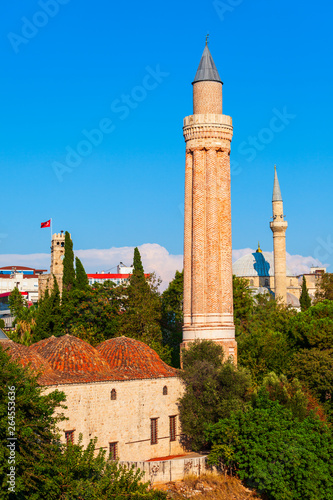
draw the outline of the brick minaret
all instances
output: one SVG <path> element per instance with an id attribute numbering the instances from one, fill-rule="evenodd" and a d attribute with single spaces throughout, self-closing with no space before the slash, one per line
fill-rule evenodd
<path id="1" fill-rule="evenodd" d="M 283 202 L 276 169 L 275 166 L 275 171 L 273 193 L 272 203 L 273 209 L 273 220 L 270 224 L 270 227 L 273 233 L 274 257 L 274 278 L 275 296 L 278 301 L 283 304 L 287 303 L 286 271 L 286 241 L 285 234 L 288 224 L 284 219 L 283 208 Z"/>
<path id="2" fill-rule="evenodd" d="M 207 42 L 193 84 L 193 115 L 184 118 L 184 136 L 186 143 L 185 200 L 184 269 L 184 308 L 183 346 L 196 339 L 211 339 L 223 345 L 226 356 L 233 356 L 237 361 L 237 348 L 233 318 L 231 217 L 230 180 L 230 149 L 233 131 L 231 117 L 222 114 L 222 83 L 208 47 Z"/>

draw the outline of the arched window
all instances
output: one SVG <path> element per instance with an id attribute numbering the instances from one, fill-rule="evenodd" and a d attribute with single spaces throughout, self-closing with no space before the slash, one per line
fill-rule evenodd
<path id="1" fill-rule="evenodd" d="M 254 286 L 254 281 L 252 278 L 250 281 L 250 286 Z"/>
<path id="2" fill-rule="evenodd" d="M 163 389 L 163 395 L 167 395 L 168 394 L 168 390 L 167 386 L 164 386 Z"/>
<path id="3" fill-rule="evenodd" d="M 116 400 L 117 398 L 117 393 L 115 389 L 112 389 L 111 392 L 111 400 Z"/>

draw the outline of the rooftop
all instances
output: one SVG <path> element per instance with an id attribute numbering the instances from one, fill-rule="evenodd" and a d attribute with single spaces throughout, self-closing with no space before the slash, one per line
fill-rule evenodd
<path id="1" fill-rule="evenodd" d="M 263 252 L 259 249 L 260 250 L 250 254 L 243 256 L 233 263 L 233 274 L 239 277 L 253 277 L 258 276 L 265 277 L 274 276 L 274 258 L 272 253 L 268 252 Z M 289 276 L 293 276 L 293 274 L 287 266 L 286 275 Z"/>
<path id="2" fill-rule="evenodd" d="M 218 82 L 222 84 L 221 80 L 213 59 L 207 44 L 207 42 L 201 58 L 197 72 L 194 79 L 193 83 L 196 83 L 200 81 L 214 81 Z"/>
<path id="3" fill-rule="evenodd" d="M 128 380 L 171 377 L 177 376 L 177 370 L 165 364 L 159 357 L 155 351 L 145 344 L 139 341 L 124 337 L 107 340 L 95 348 L 86 342 L 76 337 L 67 334 L 59 337 L 51 337 L 27 347 L 9 340 L 1 341 L 1 346 L 8 350 L 9 354 L 23 366 L 29 366 L 35 373 L 39 373 L 39 384 L 44 385 L 58 385 L 80 383 L 89 383 L 113 380 Z"/>

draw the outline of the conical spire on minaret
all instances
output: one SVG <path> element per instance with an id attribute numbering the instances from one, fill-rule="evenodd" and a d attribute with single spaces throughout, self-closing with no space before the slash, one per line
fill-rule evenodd
<path id="1" fill-rule="evenodd" d="M 208 42 L 206 37 L 206 45 L 203 52 L 195 78 L 193 82 L 194 83 L 201 81 L 214 81 L 218 82 L 223 83 L 221 80 L 208 46 Z"/>
<path id="2" fill-rule="evenodd" d="M 274 167 L 275 172 L 274 175 L 274 179 L 273 196 L 272 201 L 283 201 L 280 188 L 277 174 L 276 165 Z"/>

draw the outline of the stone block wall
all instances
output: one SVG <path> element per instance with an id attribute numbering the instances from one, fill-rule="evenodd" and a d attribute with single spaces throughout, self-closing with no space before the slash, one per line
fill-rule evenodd
<path id="1" fill-rule="evenodd" d="M 63 412 L 70 419 L 60 424 L 61 438 L 65 440 L 65 431 L 74 431 L 74 441 L 76 442 L 81 432 L 83 436 L 83 445 L 87 446 L 89 440 L 97 436 L 97 448 L 104 448 L 109 454 L 109 443 L 117 443 L 118 456 L 120 460 L 131 461 L 144 461 L 148 459 L 182 454 L 184 451 L 180 443 L 180 435 L 181 431 L 178 414 L 177 400 L 183 393 L 183 384 L 177 377 L 137 380 L 99 382 L 95 383 L 59 385 L 46 388 L 46 393 L 58 388 L 66 393 L 68 409 Z M 157 444 L 151 444 L 151 418 L 158 418 Z M 170 428 L 169 417 L 177 415 L 176 422 L 176 441 L 170 441 Z M 116 389 L 116 400 L 111 400 L 111 389 Z M 166 385 L 168 394 L 163 396 L 163 389 Z"/>

